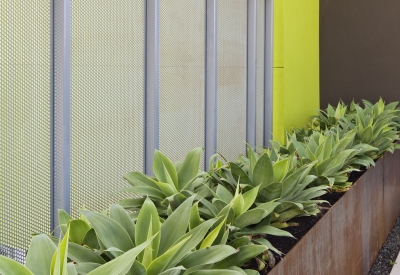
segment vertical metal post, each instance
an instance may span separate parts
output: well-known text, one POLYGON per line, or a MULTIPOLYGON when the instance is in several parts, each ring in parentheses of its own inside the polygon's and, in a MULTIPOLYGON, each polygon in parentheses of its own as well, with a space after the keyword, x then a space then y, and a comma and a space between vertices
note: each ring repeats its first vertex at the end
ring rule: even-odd
POLYGON ((54 133, 54 125, 55 121, 54 116, 54 92, 55 94, 54 87, 54 34, 55 36, 54 27, 54 1, 56 0, 51 0, 50 3, 50 232, 52 232, 57 226, 55 222, 55 206, 54 193, 55 185, 54 178, 55 180, 54 173, 54 150, 55 146, 54 145, 55 140, 54 133))
POLYGON ((152 169, 152 163, 154 150, 159 148, 159 0, 148 0, 146 3, 146 85, 145 102, 146 106, 145 117, 145 168, 144 167, 145 173, 149 175, 153 174, 152 169))
POLYGON ((217 146, 217 96, 216 92, 217 86, 217 0, 207 0, 206 3, 206 68, 205 114, 205 169, 207 169, 208 162, 212 155, 216 152, 217 146))
POLYGON ((71 88, 70 90, 71 77, 71 0, 64 0, 60 1, 54 1, 54 110, 54 165, 54 181, 53 198, 54 202, 53 225, 57 225, 58 223, 56 212, 58 208, 64 209, 65 211, 70 212, 70 180, 71 171, 70 167, 71 159, 71 142, 70 138, 71 124, 71 88))
POLYGON ((257 57, 256 53, 257 37, 257 0, 248 0, 247 19, 247 105, 246 128, 246 135, 247 143, 254 148, 256 145, 256 67, 257 57))
POLYGON ((265 40, 264 69, 265 74, 264 81, 264 86, 265 90, 264 101, 264 146, 270 146, 270 142, 268 142, 272 139, 273 123, 273 47, 274 39, 273 41, 274 15, 274 0, 266 0, 265 11, 265 40))

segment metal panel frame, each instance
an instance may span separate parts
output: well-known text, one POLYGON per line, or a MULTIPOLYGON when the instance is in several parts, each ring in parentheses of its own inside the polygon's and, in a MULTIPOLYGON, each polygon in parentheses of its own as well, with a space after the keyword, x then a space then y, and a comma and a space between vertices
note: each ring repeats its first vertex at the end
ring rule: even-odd
POLYGON ((272 139, 273 123, 273 47, 274 39, 273 41, 274 11, 274 0, 266 0, 265 9, 265 39, 264 46, 265 44, 264 64, 264 71, 265 75, 264 80, 264 87, 265 91, 264 100, 264 146, 269 146, 272 144, 268 141, 272 139))
MULTIPOLYGON (((54 202, 53 206, 54 212, 59 208, 63 209, 70 213, 70 162, 71 158, 70 153, 70 125, 71 115, 70 111, 71 101, 70 85, 71 77, 70 61, 71 43, 71 0, 64 0, 62 1, 54 1, 54 10, 62 10, 62 15, 55 12, 54 15, 54 22, 57 22, 62 27, 54 33, 54 41, 56 36, 62 41, 60 48, 54 47, 54 59, 57 58, 61 62, 62 70, 62 75, 54 77, 54 81, 56 81, 55 77, 59 77, 62 78, 57 80, 62 83, 59 91, 55 90, 55 93, 59 93, 61 96, 62 111, 54 109, 54 114, 59 112, 62 117, 62 133, 54 133, 53 138, 56 134, 63 137, 62 144, 54 144, 54 147, 58 146, 62 149, 58 152, 54 152, 62 155, 62 164, 61 171, 54 171, 62 175, 62 182, 53 184, 60 184, 62 190, 58 190, 63 200, 57 201, 53 198, 54 202)), ((53 226, 59 223, 55 212, 53 215, 53 226)))
POLYGON ((206 58, 206 67, 205 74, 206 72, 205 111, 205 159, 204 164, 206 170, 207 168, 207 164, 212 155, 216 152, 217 146, 217 92, 216 94, 217 86, 217 0, 207 0, 206 3, 206 58))
POLYGON ((153 174, 152 167, 152 163, 154 150, 159 148, 159 0, 148 0, 146 3, 146 44, 145 51, 146 49, 145 76, 145 125, 144 123, 145 131, 145 142, 144 146, 145 150, 144 157, 144 170, 146 174, 151 175, 153 174))
POLYGON ((248 0, 247 2, 248 6, 247 11, 247 92, 246 131, 246 135, 247 143, 254 149, 256 145, 256 69, 257 53, 256 49, 257 41, 257 4, 256 0, 248 0))
POLYGON ((55 143, 54 129, 55 131, 55 122, 54 113, 55 103, 54 99, 55 95, 54 86, 54 37, 55 33, 54 29, 54 20, 55 22, 54 14, 54 10, 55 0, 51 0, 50 3, 50 50, 50 110, 50 231, 53 231, 57 226, 55 222, 55 199, 54 201, 55 192, 54 194, 55 188, 54 166, 55 157, 54 159, 55 146, 54 141, 55 143))

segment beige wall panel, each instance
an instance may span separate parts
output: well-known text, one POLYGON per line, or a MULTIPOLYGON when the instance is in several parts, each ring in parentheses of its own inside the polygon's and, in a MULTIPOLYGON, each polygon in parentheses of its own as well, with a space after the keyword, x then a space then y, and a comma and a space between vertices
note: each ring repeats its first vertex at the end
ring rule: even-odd
POLYGON ((35 1, 0 1, 0 35, 1 39, 0 56, 0 254, 8 256, 22 262, 30 240, 30 233, 35 232, 49 232, 50 228, 50 61, 50 1, 35 1))
POLYGON ((160 84, 159 97, 160 101, 159 138, 159 147, 161 151, 174 161, 182 161, 189 150, 199 146, 204 147, 204 107, 205 71, 205 0, 160 0, 160 84))
POLYGON ((223 155, 229 160, 235 160, 240 153, 245 154, 246 126, 246 58, 247 54, 246 50, 247 34, 247 0, 219 0, 217 10, 217 64, 218 68, 217 77, 217 151, 223 155))
POLYGON ((144 118, 144 0, 122 0, 117 1, 72 1, 71 22, 71 212, 76 215, 78 209, 84 206, 88 209, 102 210, 119 199, 112 193, 127 185, 121 177, 127 172, 143 169, 143 158, 144 134, 143 130, 144 118))

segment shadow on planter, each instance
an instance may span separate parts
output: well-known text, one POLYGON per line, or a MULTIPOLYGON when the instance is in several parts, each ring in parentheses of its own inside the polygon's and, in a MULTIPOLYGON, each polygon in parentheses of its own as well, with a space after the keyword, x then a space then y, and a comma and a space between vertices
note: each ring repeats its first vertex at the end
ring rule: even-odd
POLYGON ((351 189, 342 196, 333 206, 289 252, 267 275, 280 275, 284 274, 297 275, 324 275, 349 274, 356 275, 367 274, 376 258, 379 251, 400 213, 400 150, 396 150, 394 154, 386 153, 383 158, 376 162, 376 166, 368 170, 353 185, 351 189))

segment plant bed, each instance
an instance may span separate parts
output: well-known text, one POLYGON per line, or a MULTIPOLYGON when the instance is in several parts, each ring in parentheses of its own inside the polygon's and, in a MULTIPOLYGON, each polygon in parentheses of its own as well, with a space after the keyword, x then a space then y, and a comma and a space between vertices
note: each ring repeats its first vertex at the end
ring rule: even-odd
POLYGON ((272 275, 285 274, 308 274, 367 274, 388 234, 400 213, 400 205, 398 201, 400 197, 400 152, 396 150, 394 154, 386 153, 383 158, 376 162, 376 166, 370 169, 354 183, 350 190, 343 195, 326 213, 296 244, 287 254, 268 274, 272 275))

